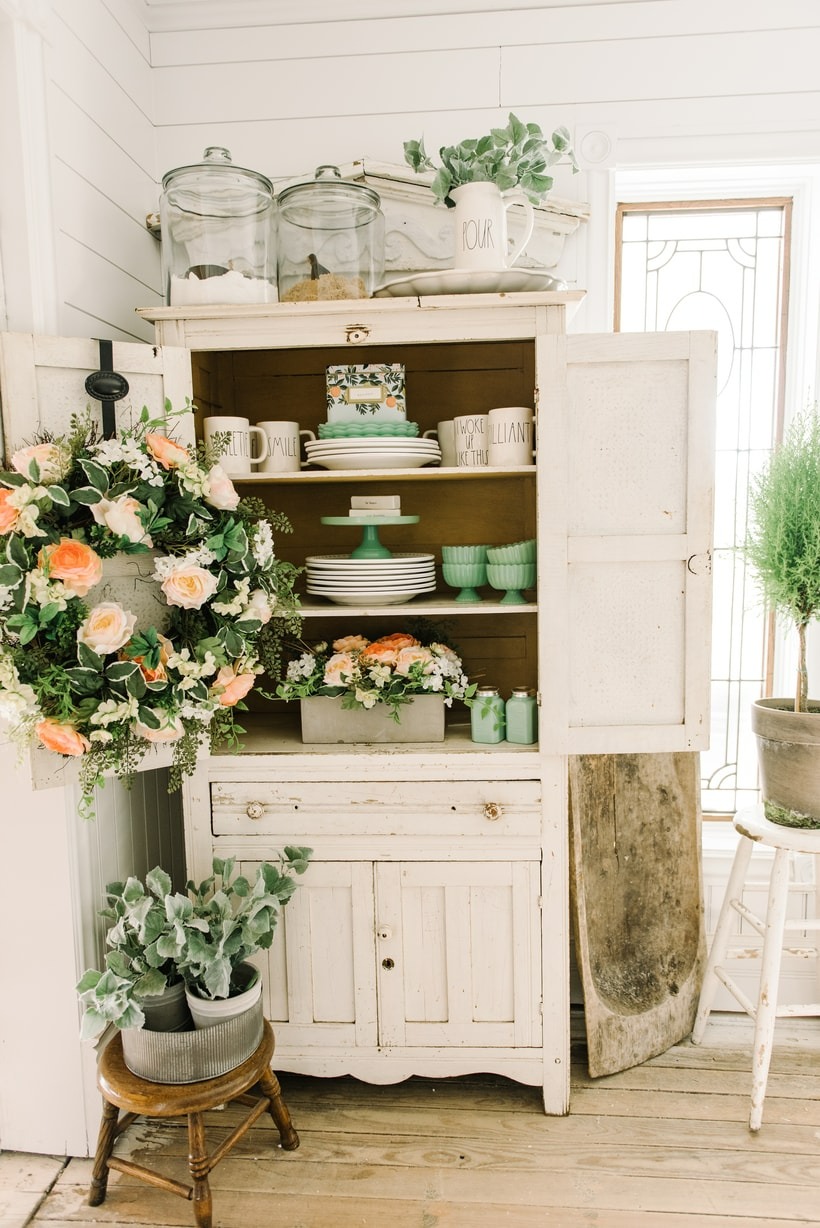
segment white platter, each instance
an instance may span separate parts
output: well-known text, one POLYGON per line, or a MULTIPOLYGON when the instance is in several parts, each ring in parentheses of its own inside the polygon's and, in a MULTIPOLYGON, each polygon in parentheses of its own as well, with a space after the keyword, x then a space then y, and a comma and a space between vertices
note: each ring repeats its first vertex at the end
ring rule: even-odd
POLYGON ((375 594, 406 590, 412 588, 416 591, 434 591, 436 581, 432 578, 428 580, 407 578, 400 580, 370 585, 364 582, 347 584, 320 584, 307 581, 307 592, 327 595, 339 593, 362 593, 375 594))
POLYGON ((365 449, 384 450, 394 450, 398 447, 404 450, 412 451, 419 450, 436 450, 439 446, 438 441, 431 439, 402 439, 397 442, 396 437, 386 438, 376 438, 359 437, 348 440, 337 439, 324 441, 309 442, 305 444, 305 448, 308 453, 330 451, 360 451, 365 449))
POLYGON ((352 606, 383 606, 401 604, 428 590, 411 589, 387 593, 375 593, 325 594, 318 594, 337 604, 352 606))
POLYGON ((545 271, 513 267, 508 269, 494 271, 453 269, 419 272, 383 284, 373 292, 373 297, 397 297, 454 294, 535 291, 563 291, 568 288, 566 284, 545 271))
POLYGON ((433 566, 412 568, 385 568, 375 572, 364 569, 360 570, 355 568, 340 570, 314 570, 307 567, 307 577, 310 582, 331 583, 356 581, 373 582, 403 578, 411 580, 431 578, 436 574, 433 566))
POLYGON ((323 566, 349 562, 358 566, 363 566, 376 569, 385 565, 394 565, 398 563, 434 563, 434 554, 419 552, 398 552, 393 554, 388 558, 377 558, 371 559, 357 558, 344 554, 329 554, 317 556, 307 556, 305 562, 309 565, 323 566))
MULTIPOLYGON (((361 469, 417 468, 430 464, 439 460, 440 453, 425 454, 400 452, 362 452, 339 455, 310 457, 310 464, 334 470, 361 469)), ((377 523, 377 517, 372 517, 373 521, 377 523)))

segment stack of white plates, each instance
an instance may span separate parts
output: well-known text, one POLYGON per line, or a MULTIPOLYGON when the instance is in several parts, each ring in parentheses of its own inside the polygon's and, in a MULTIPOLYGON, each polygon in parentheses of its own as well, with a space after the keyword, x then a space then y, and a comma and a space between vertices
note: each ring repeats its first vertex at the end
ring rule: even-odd
POLYGON ((435 439, 400 437, 393 438, 371 437, 360 437, 347 439, 339 438, 306 441, 305 446, 307 458, 310 463, 329 469, 368 469, 415 468, 440 463, 441 455, 438 443, 435 439))
POLYGON ((415 553, 402 553, 383 559, 358 559, 345 555, 331 555, 309 556, 306 560, 307 589, 308 595, 321 596, 341 605, 383 605, 400 604, 421 593, 432 592, 435 588, 435 563, 433 554, 415 553))

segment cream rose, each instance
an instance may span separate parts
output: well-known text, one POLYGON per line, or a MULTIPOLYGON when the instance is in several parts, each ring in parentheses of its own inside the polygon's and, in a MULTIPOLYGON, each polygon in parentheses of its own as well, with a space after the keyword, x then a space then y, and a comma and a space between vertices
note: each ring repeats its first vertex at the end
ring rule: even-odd
POLYGON ((172 469, 190 463, 191 457, 186 448, 163 435, 156 433, 146 433, 145 438, 145 444, 152 457, 166 469, 172 469))
POLYGON ((333 686, 344 686, 354 675, 356 671, 356 663, 354 657, 349 653, 343 652, 332 655, 326 663, 323 681, 324 685, 333 686))
POLYGON ((232 667, 226 665, 220 669, 211 689, 218 699, 219 704, 226 707, 231 707, 244 698, 254 685, 256 676, 253 672, 236 673, 232 667))
POLYGON ((419 646, 402 648, 398 653, 394 667, 397 674, 407 676, 412 666, 419 663, 426 667, 423 672, 428 672, 429 668, 433 662, 433 656, 429 649, 419 646))
POLYGON ((56 443, 42 443, 17 450, 11 457, 11 463, 14 470, 27 478, 31 478, 30 469, 31 462, 35 461, 38 467, 40 484, 47 485, 59 482, 66 478, 70 472, 72 463, 71 452, 66 446, 56 443))
POLYGON ((138 721, 134 722, 132 727, 135 734, 147 741, 154 743, 161 743, 177 741, 185 734, 184 726, 180 717, 160 708, 151 708, 150 710, 160 723, 159 728, 152 728, 138 721))
POLYGON ((104 602, 94 607, 77 631, 77 639, 99 655, 104 656, 119 650, 131 639, 136 623, 136 616, 132 613, 124 610, 119 604, 112 602, 104 602))
POLYGON ((232 511, 236 508, 240 500, 240 496, 230 478, 221 466, 217 463, 208 472, 203 489, 203 499, 210 506, 218 510, 232 511))
POLYGON ((218 583, 217 578, 203 567, 183 561, 163 578, 161 588, 169 605, 176 606, 187 609, 199 609, 215 593, 218 583))
POLYGON ((46 749, 65 755, 80 756, 90 749, 90 742, 70 724, 58 722, 52 718, 45 718, 35 726, 35 732, 41 743, 46 749))
POLYGON ((90 588, 99 583, 102 577, 102 560, 91 548, 83 543, 71 538, 62 538, 58 543, 45 546, 40 550, 38 557, 38 566, 47 573, 50 579, 60 579, 68 591, 73 595, 80 597, 86 596, 90 588))
POLYGON ((91 506, 92 515, 96 523, 105 527, 117 536, 126 538, 130 543, 142 543, 150 547, 153 543, 138 514, 143 506, 130 495, 122 495, 113 500, 104 498, 91 506))

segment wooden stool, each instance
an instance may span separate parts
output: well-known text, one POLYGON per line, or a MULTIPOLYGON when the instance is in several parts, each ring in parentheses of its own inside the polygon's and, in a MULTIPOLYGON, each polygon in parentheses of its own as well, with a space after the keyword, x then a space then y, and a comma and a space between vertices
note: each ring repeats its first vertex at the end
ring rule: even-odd
POLYGON ((273 1031, 265 1020, 263 1038, 255 1053, 239 1066, 221 1076, 189 1084, 163 1084, 151 1082, 132 1073, 124 1063, 121 1034, 117 1034, 103 1051, 98 1068, 98 1085, 103 1097, 103 1110, 88 1202, 93 1207, 105 1201, 109 1169, 115 1169, 193 1201, 195 1220, 199 1228, 212 1228, 212 1201, 208 1178, 210 1172, 264 1112, 269 1112, 278 1128, 282 1147, 289 1151, 299 1147, 299 1138, 282 1097, 278 1080, 269 1067, 274 1048, 273 1031), (139 1116, 166 1118, 188 1116, 189 1167, 193 1185, 189 1186, 144 1167, 111 1155, 116 1137, 139 1116), (206 1151, 203 1113, 232 1100, 253 1106, 251 1111, 210 1157, 206 1151), (261 1098, 244 1094, 258 1082, 263 1094, 261 1098), (126 1110, 123 1119, 119 1119, 119 1109, 126 1110))
POLYGON ((697 1045, 702 1040, 719 982, 723 984, 755 1022, 753 1049, 753 1076, 749 1127, 753 1132, 760 1129, 777 1018, 820 1015, 820 1003, 777 1006, 779 978, 785 932, 820 930, 820 918, 786 920, 791 857, 794 852, 820 853, 820 831, 787 827, 772 823, 764 817, 762 805, 738 812, 732 821, 740 836, 707 964, 691 1039, 697 1045), (749 923, 763 938, 762 961, 757 1003, 751 1001, 722 965, 727 953, 733 910, 749 923), (742 903, 742 895, 751 856, 755 844, 772 847, 775 851, 768 887, 768 901, 765 922, 742 903))

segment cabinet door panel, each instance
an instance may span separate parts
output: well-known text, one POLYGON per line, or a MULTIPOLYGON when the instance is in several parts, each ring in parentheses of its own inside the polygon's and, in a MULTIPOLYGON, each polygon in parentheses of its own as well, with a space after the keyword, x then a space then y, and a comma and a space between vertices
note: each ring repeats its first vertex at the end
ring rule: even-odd
POLYGON ((540 1043, 540 925, 539 894, 540 868, 538 863, 503 862, 491 864, 464 862, 445 865, 422 863, 376 866, 380 1041, 381 1045, 439 1046, 443 1045, 528 1046, 540 1043))
MULTIPOLYGON (((302 1047, 320 1045, 374 1045, 376 1040, 372 865, 363 862, 330 863, 312 862, 297 891, 280 914, 279 928, 264 963, 266 1012, 281 1043, 302 1047)), ((256 863, 243 863, 242 873, 254 875, 256 863)))
POLYGON ((708 739, 711 589, 712 494, 714 458, 715 338, 711 332, 539 338, 539 440, 563 463, 546 461, 540 515, 543 531, 541 573, 557 581, 543 601, 542 643, 549 644, 542 726, 569 753, 645 752, 704 748, 708 739))

